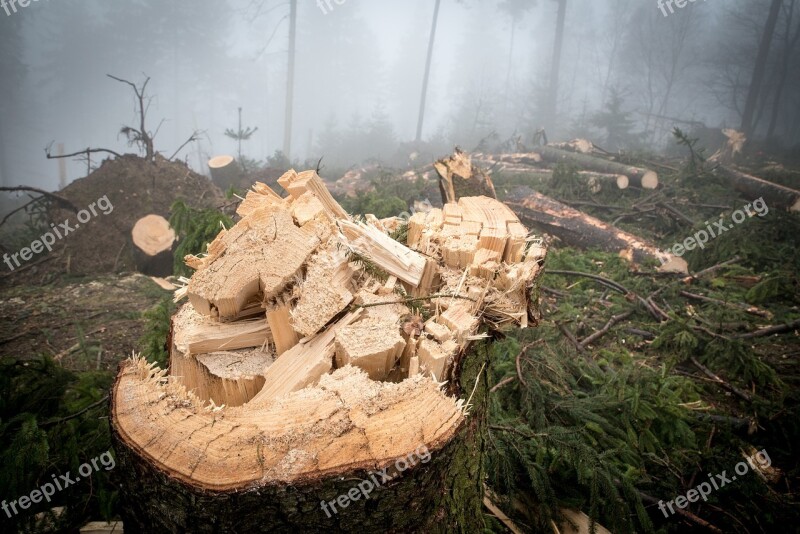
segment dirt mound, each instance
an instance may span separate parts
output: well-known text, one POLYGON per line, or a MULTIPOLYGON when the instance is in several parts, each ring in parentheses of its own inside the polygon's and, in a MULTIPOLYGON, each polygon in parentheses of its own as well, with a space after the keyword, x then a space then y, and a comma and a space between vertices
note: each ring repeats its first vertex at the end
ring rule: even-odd
POLYGON ((136 221, 143 216, 153 213, 169 218, 171 204, 178 199, 193 207, 217 207, 224 203, 223 193, 208 179, 196 173, 180 162, 171 162, 158 156, 153 163, 136 156, 127 155, 120 158, 105 161, 101 167, 88 176, 73 182, 59 193, 81 210, 86 210, 82 218, 87 222, 79 221, 81 215, 58 209, 51 210, 51 219, 63 237, 57 240, 50 255, 55 259, 45 263, 41 269, 52 272, 83 275, 134 270, 130 232, 136 221), (72 232, 60 225, 65 220, 69 221, 72 232))

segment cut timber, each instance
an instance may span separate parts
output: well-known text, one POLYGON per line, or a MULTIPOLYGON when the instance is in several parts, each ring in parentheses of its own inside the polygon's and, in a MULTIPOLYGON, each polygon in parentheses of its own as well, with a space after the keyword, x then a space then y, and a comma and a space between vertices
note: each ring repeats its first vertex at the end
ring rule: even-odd
POLYGON ((218 187, 224 191, 237 184, 240 180, 242 176, 242 169, 236 161, 234 157, 227 155, 222 155, 211 158, 208 162, 208 165, 212 180, 218 187))
POLYGON ((800 191, 785 186, 779 185, 725 166, 718 166, 714 172, 730 182, 733 187, 749 200, 755 200, 762 198, 768 207, 796 212, 800 211, 800 191))
POLYGON ((315 196, 318 201, 333 219, 347 219, 349 214, 337 203, 315 171, 305 171, 298 174, 294 171, 290 170, 281 177, 277 182, 295 199, 300 199, 305 193, 309 192, 315 196))
POLYGON ((343 255, 337 255, 334 247, 331 247, 312 257, 308 264, 306 277, 298 287, 300 295, 298 303, 291 312, 291 325, 294 330, 304 336, 311 336, 315 334, 352 302, 353 296, 349 288, 351 278, 354 272, 343 255))
POLYGON ((240 220, 210 243, 207 255, 185 259, 197 271, 176 295, 189 294, 189 301, 172 319, 169 370, 160 370, 135 357, 122 364, 112 391, 111 420, 125 527, 132 532, 314 532, 326 531, 453 532, 482 528, 482 489, 473 482, 483 480, 482 453, 488 397, 486 368, 490 333, 534 324, 539 314, 535 297, 546 251, 503 203, 488 197, 463 197, 445 209, 417 215, 413 248, 389 239, 390 224, 371 218, 367 224, 356 223, 327 201, 324 186, 314 173, 291 173, 280 180, 290 194, 284 199, 262 184, 255 184, 239 207, 240 220), (447 240, 468 235, 476 251, 455 268, 442 258, 447 240), (385 468, 391 484, 377 483, 369 499, 349 498, 349 507, 341 504, 341 495, 353 496, 353 488, 385 468))
POLYGON ((276 354, 279 356, 299 343, 299 337, 291 325, 290 320, 290 311, 288 305, 277 305, 272 309, 267 311, 267 321, 274 341, 276 354))
POLYGON ((228 231, 223 231, 209 246, 209 255, 199 262, 192 262, 199 267, 189 284, 188 295, 191 303, 200 313, 234 319, 251 298, 262 295, 264 300, 272 299, 282 292, 299 272, 308 258, 330 234, 330 230, 322 223, 312 222, 300 228, 295 225, 289 212, 262 208, 253 212, 228 231), (249 243, 248 247, 234 246, 239 240, 249 243))
POLYGON ((454 155, 436 162, 434 166, 440 178, 440 187, 443 203, 455 202, 458 198, 472 196, 484 196, 496 198, 495 188, 488 174, 472 163, 470 156, 456 147, 454 155))
POLYGON ((537 148, 536 152, 547 162, 552 164, 561 163, 570 163, 583 170, 594 171, 604 173, 625 175, 631 180, 629 184, 646 189, 654 189, 658 187, 658 176, 656 172, 646 169, 614 162, 584 154, 570 152, 547 146, 537 148))
POLYGON ((659 270, 666 272, 675 272, 688 274, 688 266, 685 260, 669 253, 658 250, 656 246, 638 237, 618 229, 606 223, 547 197, 526 187, 520 187, 510 193, 507 203, 518 213, 523 220, 563 240, 566 244, 580 248, 597 247, 609 252, 615 252, 633 263, 639 263, 647 259, 657 260, 662 264, 659 270))
POLYGON ((197 313, 190 304, 183 306, 173 318, 171 323, 172 341, 170 367, 173 375, 181 377, 182 384, 197 397, 205 401, 212 401, 218 405, 239 406, 250 400, 264 385, 263 373, 273 358, 273 354, 256 348, 264 346, 268 342, 269 330, 265 321, 256 319, 234 323, 218 323, 197 313))
POLYGON ((139 219, 135 224, 131 232, 135 264, 138 271, 148 275, 161 277, 171 275, 173 271, 173 257, 172 250, 176 239, 176 235, 165 218, 155 214, 151 214, 139 219))
MULTIPOLYGON (((488 168, 489 173, 502 173, 508 175, 512 175, 538 182, 549 182, 553 180, 553 169, 539 168, 540 163, 533 163, 534 159, 525 155, 504 154, 495 156, 484 156, 480 159, 472 158, 475 162, 488 168), (517 163, 512 157, 516 157, 517 163)), ((589 189, 593 193, 599 192, 605 187, 614 187, 618 189, 627 189, 631 181, 626 175, 591 171, 577 171, 578 176, 585 180, 589 189)), ((538 157, 538 153, 533 155, 538 157)))
POLYGON ((426 265, 426 260, 422 255, 395 241, 386 234, 374 227, 369 225, 347 221, 339 221, 339 226, 346 239, 347 246, 359 255, 363 256, 391 275, 416 287, 420 285, 426 265))
POLYGON ((406 346, 406 342, 401 338, 399 327, 393 321, 366 320, 338 330, 335 337, 337 367, 352 365, 365 371, 372 380, 384 380, 401 356, 406 346))
POLYGON ((330 372, 335 351, 334 342, 337 330, 347 326, 359 316, 359 312, 351 312, 324 332, 317 335, 308 341, 297 345, 285 353, 272 365, 266 369, 265 375, 266 385, 253 400, 261 403, 277 399, 287 394, 317 383, 322 376, 330 372))

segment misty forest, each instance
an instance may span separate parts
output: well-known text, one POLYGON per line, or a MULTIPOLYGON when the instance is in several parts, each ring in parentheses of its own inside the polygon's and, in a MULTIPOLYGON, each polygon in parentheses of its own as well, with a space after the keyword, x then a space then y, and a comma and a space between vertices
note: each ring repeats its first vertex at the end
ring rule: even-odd
POLYGON ((101 533, 368 532, 411 533, 800 533, 800 0, 313 0, 0 0, 0 531, 101 533))

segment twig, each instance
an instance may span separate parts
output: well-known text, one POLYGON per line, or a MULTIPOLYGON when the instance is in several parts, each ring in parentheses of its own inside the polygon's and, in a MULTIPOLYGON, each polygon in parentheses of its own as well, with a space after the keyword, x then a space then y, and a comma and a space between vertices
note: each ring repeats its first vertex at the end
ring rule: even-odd
POLYGON ((746 401, 751 401, 752 399, 750 394, 726 382, 721 378, 699 362, 693 355, 690 359, 693 364, 711 379, 718 384, 739 396, 746 401))
MULTIPOLYGON (((716 533, 721 534, 724 532, 707 521, 679 507, 674 509, 678 514, 682 516, 696 524, 716 533)), ((643 501, 653 504, 659 504, 663 501, 637 490, 637 492, 643 501)))
POLYGON ((585 353, 585 348, 578 341, 575 336, 565 325, 561 323, 557 323, 557 326, 567 339, 575 346, 579 353, 585 353))
POLYGON ((642 330, 635 328, 625 328, 624 331, 633 335, 641 337, 648 340, 656 338, 656 334, 648 331, 642 330))
POLYGON ((38 193, 44 196, 52 199, 66 208, 71 210, 76 213, 80 210, 71 202, 65 198, 58 195, 35 187, 25 186, 14 186, 12 187, 0 187, 0 191, 14 192, 17 191, 26 191, 38 193))
POLYGON ((631 310, 611 317, 611 319, 607 322, 603 328, 592 334, 578 343, 584 348, 606 334, 615 325, 631 316, 634 312, 634 310, 631 310))
POLYGON ((688 280, 694 279, 698 279, 703 276, 709 274, 726 266, 739 262, 742 258, 740 256, 736 256, 731 259, 708 268, 700 271, 690 276, 688 280))
POLYGON ((0 226, 6 223, 8 219, 16 213, 20 211, 24 210, 29 206, 42 199, 39 197, 33 198, 35 197, 28 196, 33 199, 32 200, 13 210, 6 214, 4 218, 0 222, 0 226))
POLYGON ((52 143, 45 148, 45 150, 47 159, 60 159, 74 157, 84 155, 88 155, 92 153, 106 153, 111 154, 119 158, 123 157, 122 155, 114 151, 109 149, 95 148, 87 148, 80 151, 69 154, 57 155, 52 155, 50 150, 52 143))
POLYGON ((748 339, 770 335, 776 333, 781 333, 793 330, 796 328, 800 327, 800 320, 796 320, 787 324, 771 326, 747 333, 739 334, 733 337, 740 339, 748 339))
POLYGON ((40 427, 50 426, 55 424, 59 424, 75 418, 98 406, 104 403, 109 399, 109 395, 106 396, 92 404, 79 411, 74 414, 58 419, 46 421, 39 424, 40 427))
POLYGON ((658 204, 661 206, 680 220, 684 222, 690 226, 694 226, 695 222, 676 208, 670 204, 664 201, 663 201, 658 204))
POLYGON ((626 209, 625 207, 610 205, 599 204, 594 202, 588 201, 570 200, 562 199, 558 199, 558 201, 564 204, 572 205, 577 206, 585 206, 611 210, 622 210, 626 209))
POLYGON ((503 387, 509 383, 514 381, 517 378, 513 376, 509 376, 499 382, 494 386, 490 389, 490 393, 492 393, 498 390, 503 387))
POLYGON ((199 140, 199 134, 203 132, 195 130, 191 135, 168 159, 168 161, 172 161, 182 149, 190 143, 199 140))
POLYGON ((599 282, 603 285, 619 292, 624 295, 628 295, 630 292, 622 285, 610 279, 597 275, 575 271, 557 270, 551 270, 547 269, 545 273, 568 276, 576 276, 588 278, 599 282))
POLYGON ((527 387, 527 383, 524 378, 522 373, 521 364, 520 360, 521 360, 522 355, 526 353, 528 349, 532 347, 541 344, 545 340, 541 339, 527 344, 521 348, 516 357, 516 368, 518 377, 523 386, 527 387))
POLYGON ((768 318, 772 318, 772 313, 768 311, 762 310, 756 307, 734 302, 729 302, 685 291, 680 291, 680 295, 684 296, 691 299, 723 306, 744 311, 750 314, 768 318))

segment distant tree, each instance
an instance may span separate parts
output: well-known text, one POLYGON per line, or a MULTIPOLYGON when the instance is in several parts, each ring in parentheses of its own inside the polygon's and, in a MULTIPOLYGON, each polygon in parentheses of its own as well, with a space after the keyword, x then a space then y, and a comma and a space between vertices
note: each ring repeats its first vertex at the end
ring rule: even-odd
POLYGON ((9 155, 12 151, 12 143, 20 133, 19 122, 14 117, 18 113, 23 81, 27 73, 27 68, 23 61, 23 44, 21 27, 24 17, 8 17, 0 16, 0 48, 3 52, 0 56, 0 114, 1 119, 0 124, 0 185, 5 186, 9 185, 9 178, 11 170, 9 163, 9 155))
POLYGON ((616 151, 621 149, 628 148, 632 145, 635 139, 632 133, 634 122, 630 117, 631 113, 623 110, 624 100, 623 96, 617 88, 612 87, 610 91, 610 96, 603 110, 595 114, 590 121, 592 125, 605 130, 606 134, 604 139, 605 149, 611 151, 616 151))
POLYGON ((424 121, 427 95, 433 52, 438 21, 438 17, 441 0, 435 0, 432 23, 429 40, 422 90, 417 128, 415 140, 420 143, 422 137, 422 133, 424 121))
POLYGON ((536 5, 536 0, 499 0, 498 9, 509 17, 510 27, 508 62, 505 84, 505 100, 508 101, 509 89, 511 82, 511 75, 512 71, 516 28, 518 24, 528 11, 536 5))
POLYGON ((242 108, 238 107, 238 130, 226 129, 224 133, 225 136, 237 141, 238 147, 237 149, 238 153, 238 160, 247 171, 242 152, 242 141, 246 141, 250 139, 254 133, 258 130, 258 127, 253 128, 249 127, 243 128, 242 123, 242 108))
POLYGON ((558 8, 556 20, 555 38, 549 81, 548 99, 546 109, 547 117, 545 123, 545 127, 552 130, 555 129, 558 112, 557 108, 558 104, 559 81, 566 16, 567 0, 556 0, 558 3, 558 8))
POLYGON ((741 130, 749 135, 753 133, 754 120, 759 94, 763 86, 765 74, 767 70, 767 62, 783 0, 772 0, 767 18, 762 35, 754 68, 742 117, 741 130))

